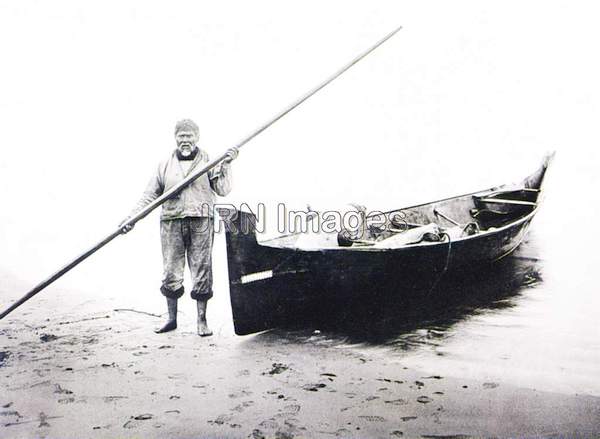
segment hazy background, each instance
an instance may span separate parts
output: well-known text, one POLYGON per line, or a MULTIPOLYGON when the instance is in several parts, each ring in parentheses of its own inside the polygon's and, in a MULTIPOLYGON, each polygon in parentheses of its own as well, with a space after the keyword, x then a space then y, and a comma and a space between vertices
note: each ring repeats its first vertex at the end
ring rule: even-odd
MULTIPOLYGON (((534 225, 542 250, 558 256, 552 265, 554 277, 572 281, 553 309, 564 327, 572 329, 582 314, 597 308, 595 273, 600 258, 595 253, 597 204, 600 78, 598 12, 595 2, 502 2, 296 1, 157 2, 3 1, 0 5, 0 253, 0 272, 26 289, 108 233, 129 213, 158 162, 173 150, 173 124, 182 117, 194 118, 201 127, 201 146, 216 156, 398 25, 405 26, 399 34, 326 89, 246 146, 234 164, 235 186, 228 200, 233 203, 286 202, 295 207, 356 201, 372 209, 391 208, 472 191, 523 177, 535 168, 545 151, 557 149, 556 164, 549 177, 546 203, 534 225), (574 303, 581 307, 563 314, 564 305, 574 303)), ((162 311, 162 299, 158 291, 162 271, 158 230, 158 213, 152 214, 124 238, 120 238, 43 293, 49 297, 58 290, 69 290, 86 297, 110 297, 116 306, 134 305, 162 311)), ((228 302, 223 237, 218 237, 215 252, 217 301, 228 302)), ((585 337, 584 350, 600 336, 597 324, 590 324, 573 338, 585 337)), ((1 306, 26 292, 2 289, 1 306)), ((57 301, 49 307, 74 306, 57 301)))

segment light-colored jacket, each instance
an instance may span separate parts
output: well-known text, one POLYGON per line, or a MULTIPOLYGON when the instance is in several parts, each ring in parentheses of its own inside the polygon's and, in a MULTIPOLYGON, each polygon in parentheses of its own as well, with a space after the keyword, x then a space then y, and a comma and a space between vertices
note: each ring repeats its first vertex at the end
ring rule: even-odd
MULTIPOLYGON (((162 206, 161 220, 168 220, 189 217, 212 217, 216 195, 223 196, 227 195, 231 189, 231 172, 230 163, 222 163, 200 177, 171 199, 166 200, 162 206)), ((205 166, 209 161, 208 155, 200 149, 187 173, 174 151, 168 159, 160 163, 155 173, 149 182, 141 198, 136 205, 132 215, 136 213, 181 181, 194 170, 205 166)))

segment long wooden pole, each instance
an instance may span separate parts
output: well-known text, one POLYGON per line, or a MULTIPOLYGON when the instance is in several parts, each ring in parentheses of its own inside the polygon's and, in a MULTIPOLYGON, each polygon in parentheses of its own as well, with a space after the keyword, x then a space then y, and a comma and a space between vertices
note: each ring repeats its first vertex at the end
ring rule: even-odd
MULTIPOLYGON (((0 320, 30 299, 111 241, 122 233, 125 226, 133 225, 145 217, 168 199, 179 193, 194 181, 228 157, 228 153, 224 153, 202 168, 194 171, 179 183, 164 193, 133 216, 129 218, 127 222, 121 225, 102 240, 68 263, 56 272, 41 282, 26 294, 11 305, 0 314, 0 320)), ((292 103, 235 145, 237 149, 240 148, 319 91, 337 78, 397 33, 402 27, 398 27, 325 80, 292 103)))

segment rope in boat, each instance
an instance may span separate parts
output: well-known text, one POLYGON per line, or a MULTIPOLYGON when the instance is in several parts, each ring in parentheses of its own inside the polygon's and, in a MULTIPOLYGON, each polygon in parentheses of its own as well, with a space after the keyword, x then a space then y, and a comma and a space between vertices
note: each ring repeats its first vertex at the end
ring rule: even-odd
MULTIPOLYGON (((452 240, 450 235, 446 232, 442 232, 439 234, 440 238, 447 238, 448 242, 448 248, 445 263, 443 268, 441 272, 436 280, 428 291, 428 295, 437 287, 441 279, 446 272, 448 268, 449 264, 452 245, 452 240)), ((471 222, 463 227, 463 234, 465 233, 472 234, 479 233, 480 229, 479 225, 475 222, 471 222)))
POLYGON ((442 270, 433 284, 429 290, 427 294, 428 295, 437 287, 440 281, 447 270, 449 265, 451 250, 452 245, 452 241, 450 235, 446 232, 441 232, 439 236, 442 238, 447 238, 448 242, 448 247, 444 266, 442 270))

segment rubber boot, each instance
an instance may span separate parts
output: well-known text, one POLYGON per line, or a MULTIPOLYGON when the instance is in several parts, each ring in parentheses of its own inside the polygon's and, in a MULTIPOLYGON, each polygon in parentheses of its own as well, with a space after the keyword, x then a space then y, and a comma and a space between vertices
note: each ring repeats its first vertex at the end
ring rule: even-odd
POLYGON ((167 323, 162 327, 156 330, 155 329, 155 333, 163 333, 171 331, 177 328, 177 309, 178 299, 166 297, 167 302, 168 312, 169 315, 167 323))
POLYGON ((206 316, 207 300, 197 300, 198 319, 197 321, 198 335, 205 337, 213 334, 207 324, 206 316))

